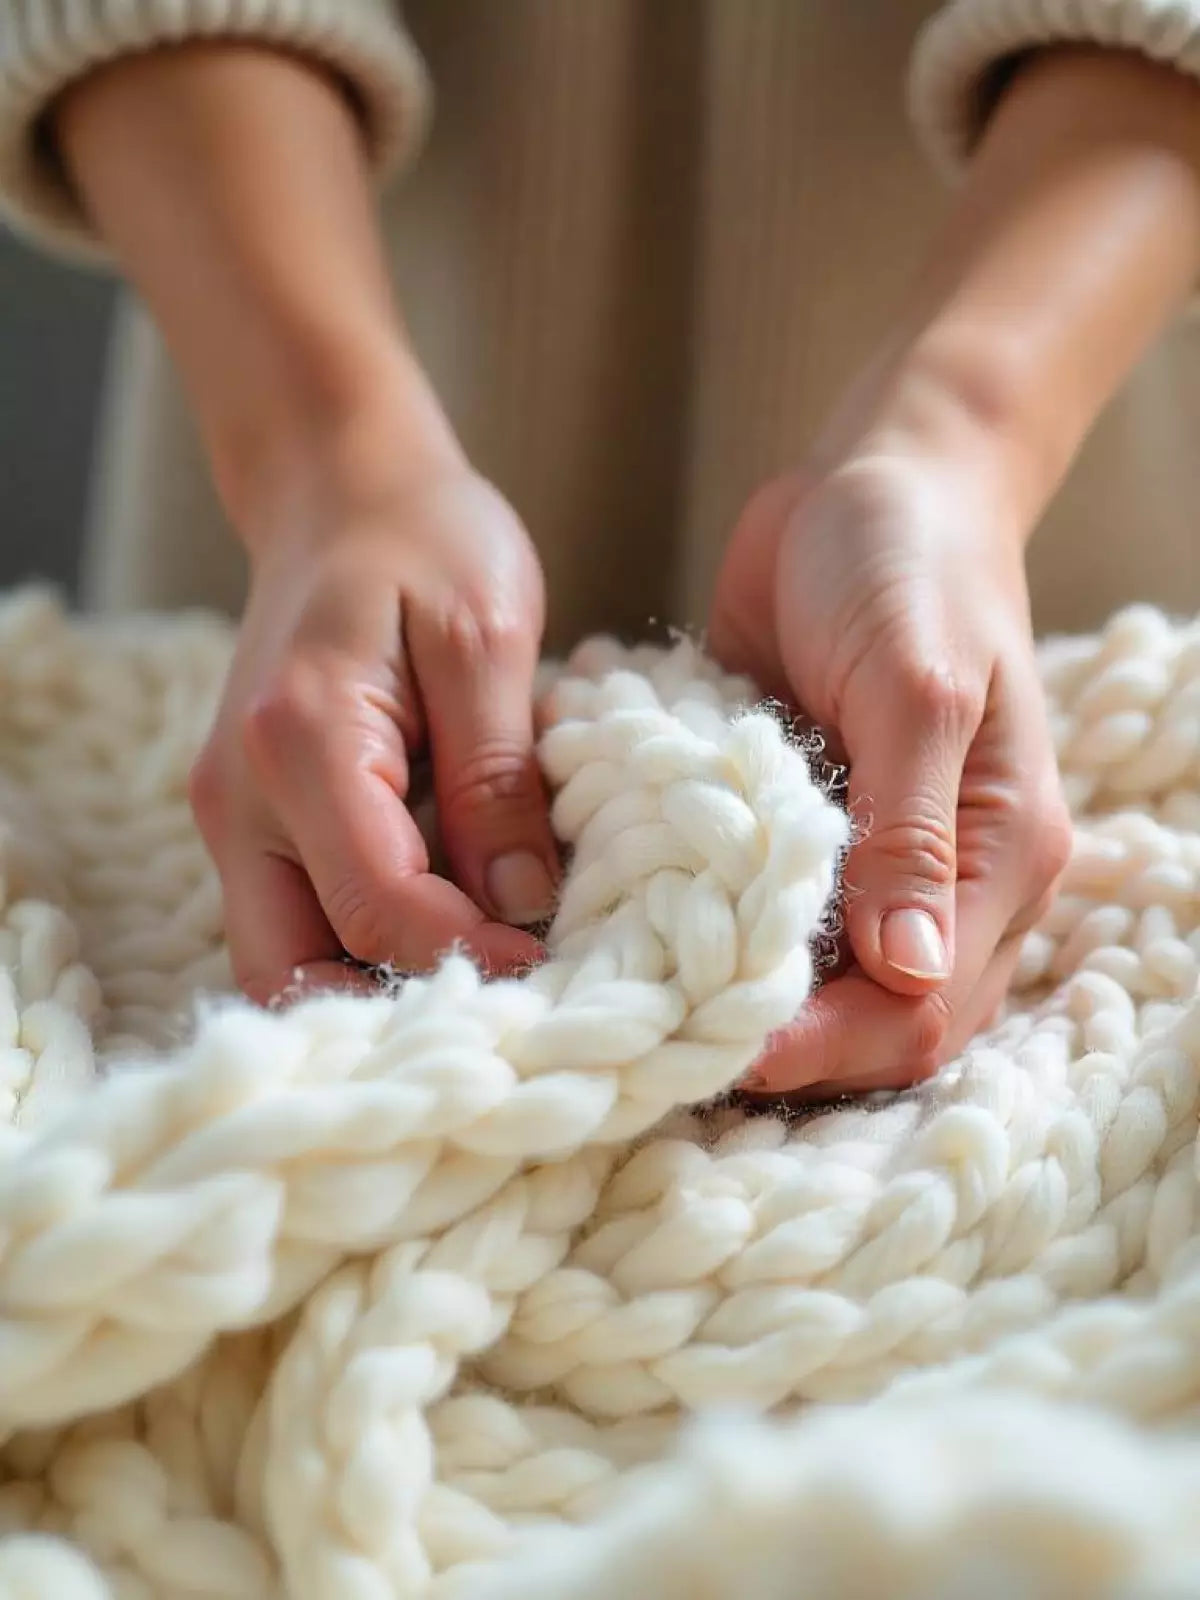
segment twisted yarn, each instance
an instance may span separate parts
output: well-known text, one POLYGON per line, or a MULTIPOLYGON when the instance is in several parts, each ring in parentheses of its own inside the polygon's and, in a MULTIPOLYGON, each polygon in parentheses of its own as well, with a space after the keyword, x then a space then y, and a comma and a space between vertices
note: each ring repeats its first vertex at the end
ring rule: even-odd
POLYGON ((913 1093, 795 1121, 746 1115, 717 1099, 805 998, 848 824, 775 719, 691 647, 627 650, 595 640, 546 678, 541 756, 571 864, 544 966, 524 978, 484 984, 463 958, 378 998, 322 997, 267 1015, 231 996, 216 883, 188 818, 185 776, 214 704, 230 645, 225 627, 201 617, 109 627, 68 621, 50 597, 24 592, 0 612, 0 1600, 485 1600, 617 1596, 1194 1596, 1200 1593, 1200 1219, 1196 1137, 1200 1090, 1200 627, 1132 609, 1096 638, 1049 642, 1040 659, 1079 840, 1062 895, 1027 941, 1006 1016, 951 1067, 913 1093))

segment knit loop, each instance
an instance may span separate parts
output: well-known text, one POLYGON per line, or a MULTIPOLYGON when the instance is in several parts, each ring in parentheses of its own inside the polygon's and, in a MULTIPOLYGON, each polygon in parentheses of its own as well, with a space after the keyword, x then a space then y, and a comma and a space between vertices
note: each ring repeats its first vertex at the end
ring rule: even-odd
POLYGON ((1193 1454, 1160 1433, 1200 1403, 1200 1222, 1196 1130, 1200 1107, 1200 630, 1135 609, 1096 638, 1046 645, 1040 661, 1079 839, 1059 897, 1027 941, 1004 1016, 957 1061, 916 1091, 803 1117, 751 1116, 721 1095, 805 1001, 849 826, 778 721, 688 644, 666 651, 593 640, 544 678, 542 761, 569 870, 542 967, 489 983, 461 955, 372 998, 327 995, 264 1013, 232 996, 215 881, 186 809, 186 774, 219 692, 230 634, 208 619, 72 624, 47 597, 25 593, 0 606, 0 1512, 0 1600, 580 1600, 617 1593, 767 1598, 805 1572, 806 1595, 966 1593, 981 1549, 997 1594, 1156 1596, 1196 1590, 1200 1488, 1193 1454))

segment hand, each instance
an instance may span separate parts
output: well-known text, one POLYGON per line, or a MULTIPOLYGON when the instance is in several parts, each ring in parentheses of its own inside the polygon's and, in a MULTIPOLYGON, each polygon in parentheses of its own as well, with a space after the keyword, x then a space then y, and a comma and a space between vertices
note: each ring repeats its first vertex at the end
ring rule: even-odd
POLYGON ((200 828, 221 875, 231 959, 238 983, 251 997, 265 1002, 293 987, 351 982, 342 952, 364 963, 423 969, 456 940, 491 968, 505 968, 536 956, 535 939, 502 923, 533 923, 548 911, 557 861, 533 748, 532 687, 543 621, 542 577, 527 535, 500 495, 465 468, 453 465, 376 485, 371 494, 306 492, 307 522, 261 542, 234 659, 214 729, 193 772, 192 801, 200 828), (406 805, 412 754, 429 745, 443 841, 460 887, 432 875, 426 846, 406 805))
POLYGON ((900 1087, 930 1074, 987 1022, 1005 992, 1025 929, 1040 915, 1066 862, 1071 839, 1032 649, 1021 550, 1003 484, 983 451, 869 434, 815 482, 796 475, 770 485, 754 499, 734 533, 718 583, 709 639, 718 658, 814 719, 849 763, 849 802, 863 834, 846 863, 845 925, 852 963, 816 994, 756 1066, 757 1086, 770 1093, 824 1093, 900 1087))
POLYGON ((893 335, 818 442, 811 471, 772 484, 751 503, 731 541, 715 598, 710 644, 724 661, 805 710, 839 740, 850 763, 851 801, 867 833, 848 860, 846 923, 853 966, 819 992, 758 1065, 763 1087, 775 1092, 897 1087, 929 1073, 986 1022, 1004 992, 1022 933, 1045 905, 1068 855, 1069 837, 1032 650, 1021 551, 1102 407, 1194 285, 1200 261, 1200 94, 1187 76, 1125 51, 1062 48, 1037 52, 1003 91, 950 213, 898 313, 893 335))
POLYGON ((531 698, 543 616, 542 578, 526 535, 502 499, 474 475, 408 340, 389 280, 359 116, 341 84, 301 54, 218 40, 128 55, 81 79, 58 105, 53 131, 92 221, 151 309, 181 374, 222 504, 250 559, 250 597, 217 723, 195 769, 191 794, 199 824, 221 875, 232 964, 241 987, 263 1001, 301 984, 354 982, 343 956, 418 969, 459 940, 489 967, 505 967, 537 954, 533 938, 495 921, 529 922, 547 910, 556 860, 532 751, 531 698), (411 754, 427 745, 431 754, 442 832, 458 887, 435 876, 408 806, 411 754))

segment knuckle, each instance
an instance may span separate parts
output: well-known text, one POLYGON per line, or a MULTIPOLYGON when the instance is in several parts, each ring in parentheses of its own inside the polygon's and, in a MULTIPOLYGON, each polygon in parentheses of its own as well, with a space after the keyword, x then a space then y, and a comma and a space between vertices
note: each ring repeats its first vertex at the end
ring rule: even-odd
POLYGON ((949 824, 931 815, 923 818, 915 817, 885 822, 868 833, 865 843, 873 870, 885 873, 891 878, 902 875, 938 889, 952 888, 956 878, 956 842, 949 824))
POLYGON ((944 991, 933 991, 914 1004, 904 1063, 905 1068, 928 1077, 941 1063, 953 1020, 953 1007, 944 991))
POLYGON ((896 678, 897 690, 910 715, 923 727, 952 730, 975 727, 981 719, 985 696, 978 686, 953 669, 948 663, 913 656, 899 665, 896 678))
POLYGON ((252 764, 259 767, 272 768, 285 748, 306 739, 319 723, 325 677, 313 664, 299 660, 290 662, 275 675, 267 686, 254 696, 244 710, 241 722, 241 734, 243 747, 252 764))
POLYGON ((467 665, 525 658, 532 655, 534 648, 528 627, 516 608, 499 595, 458 595, 442 607, 437 620, 437 627, 447 649, 467 665))
POLYGON ((444 787, 441 802, 443 811, 455 815, 501 808, 513 808, 532 804, 540 792, 540 782, 532 750, 514 741, 499 739, 478 743, 469 759, 458 767, 444 787))
POLYGON ((1070 814, 1061 796, 1056 795, 1054 799, 1038 808, 1035 817, 1032 843, 1031 866, 1035 881, 1052 890, 1068 866, 1073 851, 1074 829, 1070 814))
POLYGON ((364 892, 363 886, 355 879, 347 877, 335 882, 323 897, 323 910, 347 953, 357 959, 373 963, 384 963, 391 959, 395 952, 386 932, 379 903, 364 892))
POLYGON ((831 1002, 826 992, 819 990, 807 1001, 803 1012, 805 1024, 798 1035, 794 1029, 784 1029, 770 1041, 767 1052, 776 1064, 785 1064, 786 1075, 799 1087, 829 1080, 844 1074, 847 1066, 847 1043, 845 1018, 831 1002))
POLYGON ((1027 827, 1027 837, 1023 843, 1023 855, 1028 864, 1027 871, 1028 892, 1020 909, 1009 925, 1006 936, 1011 939, 1021 936, 1042 921, 1055 901, 1060 883, 1073 851, 1074 829, 1070 814, 1060 796, 1035 810, 1027 827))

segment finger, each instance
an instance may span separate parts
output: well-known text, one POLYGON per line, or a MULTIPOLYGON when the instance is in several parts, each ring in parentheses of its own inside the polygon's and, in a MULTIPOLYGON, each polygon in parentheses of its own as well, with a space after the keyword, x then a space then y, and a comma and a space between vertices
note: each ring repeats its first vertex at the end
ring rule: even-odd
POLYGON ((754 1067, 746 1088, 774 1096, 789 1095, 817 1084, 860 1083, 891 1071, 915 1081, 935 1071, 949 1024, 946 997, 938 990, 926 996, 898 996, 884 989, 857 969, 828 984, 807 1002, 797 1018, 773 1037, 754 1067))
POLYGON ((301 681, 256 714, 252 726, 253 760, 266 796, 297 851, 326 918, 345 951, 361 961, 408 971, 428 970, 450 949, 459 945, 490 970, 502 971, 537 958, 538 946, 530 937, 490 921, 464 892, 430 872, 427 847, 403 800, 409 773, 400 734, 390 718, 372 708, 332 702, 322 687, 301 681))
POLYGON ((367 993, 373 987, 368 977, 345 965, 341 943, 327 921, 305 872, 290 860, 268 853, 252 853, 227 865, 221 876, 226 937, 235 981, 247 996, 263 1006, 323 989, 367 993))
POLYGON ((726 546, 713 591, 713 603, 708 622, 706 644, 709 653, 728 672, 750 677, 763 695, 785 704, 793 694, 780 660, 772 628, 763 626, 763 619, 772 617, 776 604, 778 555, 781 534, 803 489, 801 475, 793 474, 769 483, 754 495, 744 509, 726 546))
POLYGON ((1073 829, 1058 770, 1043 687, 1038 677, 1036 660, 1031 653, 1011 661, 990 697, 988 714, 966 764, 960 795, 958 859, 959 878, 990 881, 992 894, 1011 903, 1026 927, 1041 914, 1071 856, 1073 829), (995 870, 998 861, 1005 862, 1005 877, 998 881, 995 870))
POLYGON ((956 940, 954 975, 949 984, 921 995, 905 996, 890 992, 857 968, 833 980, 806 1004, 795 1024, 778 1036, 756 1068, 770 1092, 784 1092, 836 1082, 842 1092, 915 1081, 950 1059, 987 1023, 1004 998, 1025 933, 1042 912, 1070 852, 1070 827, 1062 802, 1048 732, 1036 721, 1038 687, 1031 666, 1009 670, 990 698, 987 719, 968 756, 961 788, 956 842, 959 871, 954 893, 956 940))
POLYGON ((846 862, 846 929, 855 957, 869 978, 900 995, 920 995, 947 981, 955 967, 956 818, 964 763, 983 714, 985 696, 930 669, 873 685, 860 707, 848 706, 843 727, 850 758, 848 803, 867 831, 846 862))
POLYGON ((464 949, 491 970, 503 970, 535 958, 538 946, 528 935, 488 920, 475 903, 451 882, 429 871, 426 845, 400 797, 376 772, 348 765, 337 772, 331 763, 315 778, 319 794, 292 831, 323 908, 347 951, 362 961, 406 971, 427 970, 456 945, 464 949))
POLYGON ((428 726, 442 836, 457 879, 477 902, 507 923, 525 927, 541 922, 552 913, 559 861, 535 751, 533 699, 538 639, 527 630, 460 610, 440 616, 416 611, 406 625, 406 636, 428 726))
POLYGON ((797 1021, 777 1036, 755 1068, 751 1092, 802 1104, 880 1091, 896 1091, 926 1080, 959 1054, 990 1023, 1007 990, 1020 950, 1020 937, 1003 942, 967 999, 956 1005, 938 991, 923 997, 894 996, 858 973, 839 980, 806 1006, 797 1021))

